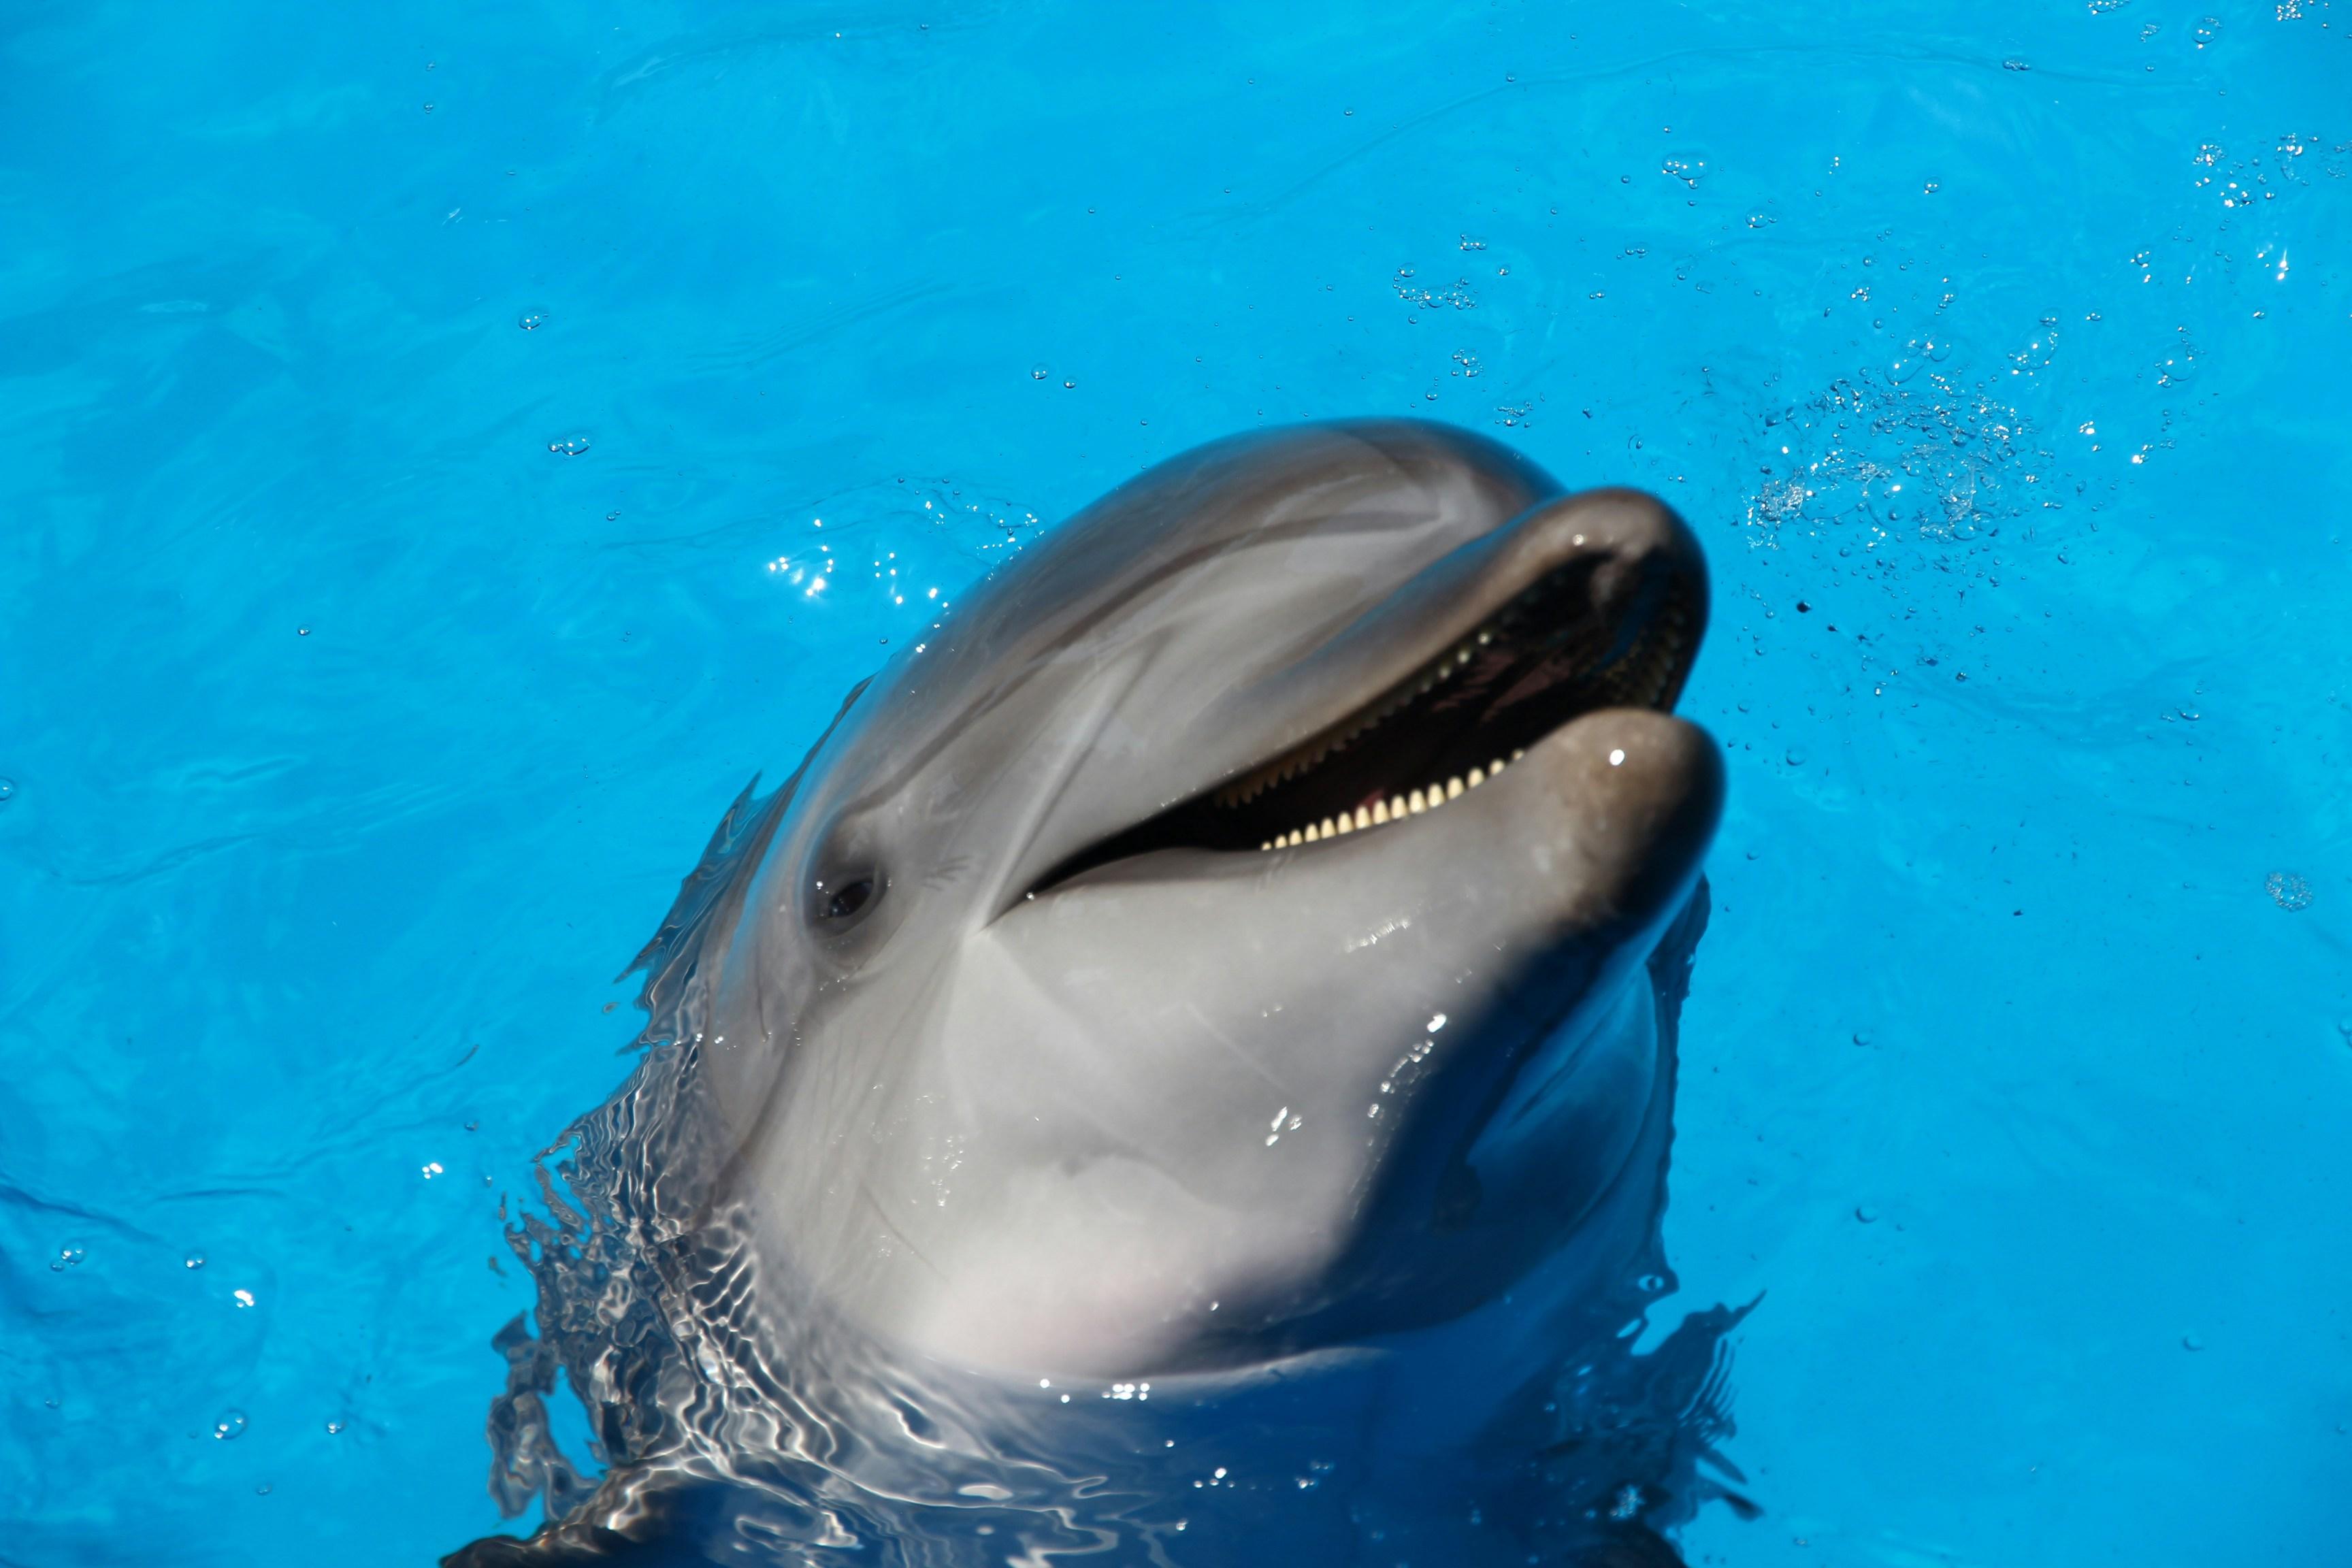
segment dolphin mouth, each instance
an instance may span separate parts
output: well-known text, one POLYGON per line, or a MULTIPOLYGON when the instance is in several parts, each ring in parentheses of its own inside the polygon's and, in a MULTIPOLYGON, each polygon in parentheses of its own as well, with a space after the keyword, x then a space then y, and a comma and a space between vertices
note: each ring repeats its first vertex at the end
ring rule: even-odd
MULTIPOLYGON (((1696 542, 1678 517, 1644 497, 1629 540, 1622 526, 1572 532, 1566 522, 1485 552, 1488 570, 1441 584, 1445 602, 1433 607, 1423 585, 1412 583, 1354 627, 1391 656, 1418 630, 1424 653, 1403 678, 1375 686, 1373 694, 1278 753, 1064 859, 1031 889, 1033 896, 1099 867, 1168 848, 1258 854, 1370 832, 1444 806, 1477 788, 1551 733, 1586 714, 1617 707, 1671 712, 1695 661, 1706 620, 1706 576, 1696 542)), ((1528 531, 1528 519, 1501 532, 1528 531)))

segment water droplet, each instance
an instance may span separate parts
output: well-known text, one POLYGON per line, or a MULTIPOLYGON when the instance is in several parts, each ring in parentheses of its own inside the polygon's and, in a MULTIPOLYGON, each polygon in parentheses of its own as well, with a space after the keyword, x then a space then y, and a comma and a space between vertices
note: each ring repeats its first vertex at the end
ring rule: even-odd
POLYGON ((2293 912, 2309 908, 2313 900, 2313 892, 2306 879, 2299 875, 2285 871, 2274 871, 2266 878, 2264 885, 2266 891, 2280 909, 2293 912))
POLYGON ((591 444, 590 438, 583 434, 550 441, 548 448, 551 453, 570 457, 581 455, 590 449, 591 444))
POLYGON ((1874 1043, 1874 1036, 1868 1030, 1855 1030, 1852 1036, 1852 1043, 1857 1047, 1869 1047, 1874 1043))
POLYGON ((1076 383, 1074 379, 1066 379, 1062 383, 1063 386, 1065 390, 1075 389, 1076 383))
POLYGON ((184 1258, 184 1267, 190 1270, 199 1269, 205 1267, 206 1260, 205 1255, 199 1252, 192 1252, 184 1258))
POLYGON ((67 1245, 61 1247, 49 1264, 51 1270, 59 1272, 80 1266, 86 1257, 86 1248, 78 1245, 67 1245))
POLYGON ((324 1425, 324 1428, 327 1434, 331 1436, 340 1435, 345 1428, 345 1422, 340 1419, 327 1421, 324 1425))
POLYGON ((234 1440, 244 1433, 247 1425, 247 1418, 243 1412, 233 1409, 225 1413, 213 1426, 212 1434, 216 1440, 234 1440))
POLYGON ((1879 1216, 1878 1212, 1874 1206, 1864 1205, 1857 1206, 1853 1212, 1855 1219, 1864 1225, 1875 1223, 1879 1216))
POLYGON ((2192 1332, 2183 1335, 2181 1342, 2183 1348, 2190 1352, 2201 1352, 2205 1347, 2205 1342, 2200 1335, 2192 1332))
POLYGON ((1786 763, 1791 767, 1801 767, 1807 762, 1807 753, 1801 748, 1791 747, 1785 752, 1786 763))
POLYGON ((2024 60, 2011 58, 2003 59, 2001 63, 2003 70, 2021 72, 2028 71, 2032 68, 2029 63, 2024 60))
POLYGON ((1031 374, 1033 380, 1043 382, 1048 378, 1050 373, 1048 367, 1041 363, 1032 367, 1031 374))
POLYGON ((267 1496, 270 1494, 273 1489, 270 1483, 264 1482, 257 1485, 256 1489, 257 1495, 267 1496))
POLYGON ((519 319, 518 325, 521 330, 528 331, 536 330, 545 323, 546 318, 544 312, 533 311, 525 314, 519 319))
POLYGON ((13 799, 16 787, 15 780, 0 776, 0 805, 4 805, 13 799))

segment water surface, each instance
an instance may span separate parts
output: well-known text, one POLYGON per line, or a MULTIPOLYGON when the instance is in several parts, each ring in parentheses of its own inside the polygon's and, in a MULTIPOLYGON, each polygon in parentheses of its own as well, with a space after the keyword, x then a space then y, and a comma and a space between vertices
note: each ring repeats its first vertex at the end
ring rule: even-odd
POLYGON ((0 1554, 20 1563, 418 1563, 497 1527, 481 1423, 505 1369, 489 1339, 533 1298, 501 1235, 533 1191, 530 1157, 620 1079, 635 1024, 614 981, 744 781, 788 770, 844 691, 994 561, 1144 465, 1231 430, 1322 416, 1417 413, 1495 433, 1568 480, 1657 489, 1699 528, 1717 574, 1717 624, 1684 708, 1728 746, 1733 790, 1689 1011, 1667 1244, 1684 1289, 1657 1316, 1764 1295, 1738 1333, 1735 1458, 1766 1515, 1705 1514, 1685 1540, 1695 1563, 1946 1565, 2334 1560, 2352 1493, 2352 980, 2347 980, 2347 479, 2352 479, 2352 16, 2320 0, 2228 4, 1190 6, 1151 14, 1016 5, 301 8, 239 2, 184 11, 20 5, 0 18, 0 1554))

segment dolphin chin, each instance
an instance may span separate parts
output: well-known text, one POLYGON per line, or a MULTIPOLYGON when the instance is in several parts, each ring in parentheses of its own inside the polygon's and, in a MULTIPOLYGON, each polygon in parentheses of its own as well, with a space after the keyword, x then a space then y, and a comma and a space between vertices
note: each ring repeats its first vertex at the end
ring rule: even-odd
POLYGON ((1033 547, 851 698, 789 784, 736 804, 646 953, 648 1057, 615 1100, 575 1126, 562 1227, 528 1220, 516 1247, 539 1279, 544 1355, 501 1339, 518 1370, 492 1424, 506 1497, 570 1475, 533 1413, 559 1360, 596 1420, 606 1482, 531 1545, 481 1543, 455 1561, 549 1560, 690 1536, 768 1539, 771 1561, 863 1542, 922 1563, 1001 1561, 1011 1542, 1150 1563, 1236 1563, 1412 1542, 1434 1561, 1672 1563, 1659 1535, 1714 1492, 1694 1467, 1727 1429, 1717 1343, 1738 1314, 1702 1314, 1640 1357, 1622 1331, 1670 1282, 1660 1246, 1679 1006, 1706 905, 1699 865, 1722 808, 1723 764, 1712 741, 1672 712, 1705 630, 1707 579, 1690 531, 1656 499, 1622 489, 1572 494, 1492 442, 1431 425, 1366 421, 1216 443, 1139 477, 1033 547))

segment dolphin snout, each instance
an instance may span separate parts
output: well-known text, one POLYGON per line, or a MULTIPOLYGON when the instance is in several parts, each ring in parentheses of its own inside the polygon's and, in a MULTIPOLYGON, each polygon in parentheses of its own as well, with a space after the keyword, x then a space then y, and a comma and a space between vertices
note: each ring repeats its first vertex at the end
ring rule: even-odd
POLYGON ((1719 749, 1703 730, 1674 714, 1642 709, 1609 709, 1582 716, 1544 739, 1510 770, 1494 806, 1533 816, 1525 842, 1530 853, 1557 858, 1565 889, 1572 890, 1577 923, 1649 921, 1679 897, 1695 874, 1721 816, 1726 773, 1719 749))

